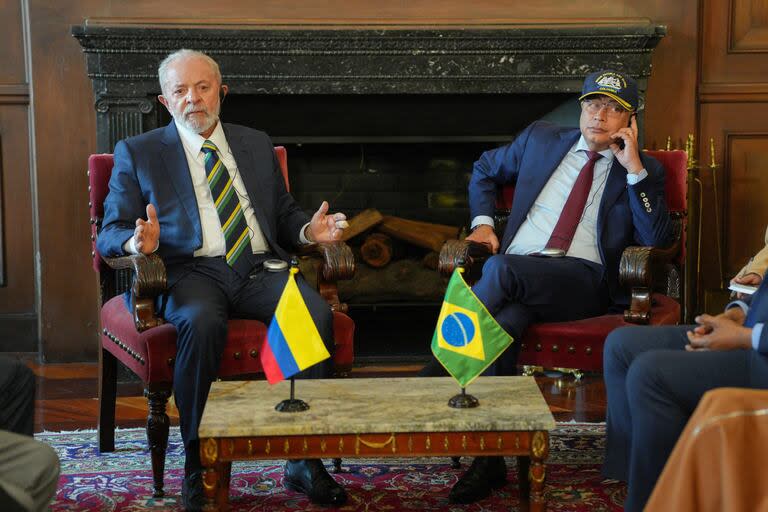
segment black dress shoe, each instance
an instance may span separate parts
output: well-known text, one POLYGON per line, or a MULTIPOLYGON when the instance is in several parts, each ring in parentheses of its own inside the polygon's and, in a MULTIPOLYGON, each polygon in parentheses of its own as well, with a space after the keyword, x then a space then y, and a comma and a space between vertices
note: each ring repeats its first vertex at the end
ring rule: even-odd
POLYGON ((284 481, 284 486, 292 490, 306 494, 313 503, 324 505, 341 506, 347 501, 347 495, 345 491, 329 474, 319 459, 306 459, 308 460, 287 461, 285 466, 284 481))
POLYGON ((182 505, 185 511, 190 512, 201 512, 206 504, 206 499, 203 491, 202 478, 202 471, 193 471, 186 474, 182 486, 182 505))
POLYGON ((493 457, 476 457, 469 468, 453 487, 449 494, 449 502, 460 504, 469 504, 489 496, 492 489, 502 488, 506 482, 506 465, 503 457, 495 456, 493 457))

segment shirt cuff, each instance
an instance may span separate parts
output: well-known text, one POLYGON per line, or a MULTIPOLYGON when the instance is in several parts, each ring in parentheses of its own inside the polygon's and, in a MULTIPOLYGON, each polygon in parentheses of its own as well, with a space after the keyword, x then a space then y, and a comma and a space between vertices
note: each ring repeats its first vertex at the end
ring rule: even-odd
MULTIPOLYGON (((123 251, 127 254, 135 255, 140 253, 136 247, 135 243, 135 239, 133 236, 123 244, 123 251)), ((159 248, 159 242, 152 252, 153 253, 157 252, 159 248)))
POLYGON ((299 236, 299 239, 302 244, 307 245, 313 243, 313 242, 308 239, 305 235, 305 232, 310 223, 308 222, 301 228, 299 236))
POLYGON ((745 302, 742 300, 736 300, 731 302, 726 305, 725 310, 732 309, 730 308, 736 307, 740 307, 746 316, 748 314, 749 310, 749 305, 745 302))
POLYGON ((138 254, 138 250, 136 249, 134 236, 133 238, 133 236, 123 244, 123 249, 124 253, 133 255, 138 254))
POLYGON ((470 228, 472 230, 481 225, 489 225, 492 229, 494 226, 494 221, 492 217, 483 215, 477 215, 472 221, 470 228))
POLYGON ((637 173, 627 173, 627 177, 626 177, 628 185, 634 185, 638 183, 647 177, 649 173, 645 170, 647 169, 643 169, 637 173))
POLYGON ((752 328, 752 346, 755 351, 758 351, 759 347, 759 344, 764 323, 756 323, 752 328))

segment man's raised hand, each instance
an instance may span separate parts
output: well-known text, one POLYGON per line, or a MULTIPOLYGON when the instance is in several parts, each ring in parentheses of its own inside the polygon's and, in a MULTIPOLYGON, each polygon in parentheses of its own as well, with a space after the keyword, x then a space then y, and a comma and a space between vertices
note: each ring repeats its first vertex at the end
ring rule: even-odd
POLYGON ((150 203, 146 206, 147 221, 140 218, 136 220, 136 226, 134 232, 134 242, 137 252, 147 255, 153 253, 157 248, 159 243, 160 227, 155 207, 150 203))
POLYGON ((320 207, 312 217, 307 232, 307 238, 312 242, 328 242, 340 239, 344 229, 349 226, 344 213, 338 213, 328 214, 329 206, 328 201, 323 201, 320 207))

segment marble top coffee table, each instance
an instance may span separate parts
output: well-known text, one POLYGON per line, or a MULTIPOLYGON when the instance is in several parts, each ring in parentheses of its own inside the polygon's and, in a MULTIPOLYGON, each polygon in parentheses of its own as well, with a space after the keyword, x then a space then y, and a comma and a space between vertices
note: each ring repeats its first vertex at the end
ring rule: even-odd
POLYGON ((529 501, 530 511, 544 510, 545 461, 549 450, 549 431, 555 427, 555 422, 533 377, 480 377, 466 390, 480 400, 480 406, 472 409, 454 409, 447 405, 448 400, 460 390, 454 379, 446 378, 393 378, 306 380, 296 381, 296 396, 311 405, 309 410, 296 413, 277 412, 274 405, 289 396, 289 381, 272 386, 264 381, 242 381, 215 382, 212 386, 199 429, 202 461, 205 467, 204 486, 211 511, 227 508, 231 462, 237 460, 369 457, 477 456, 518 456, 519 475, 529 475, 520 479, 521 501, 529 501))

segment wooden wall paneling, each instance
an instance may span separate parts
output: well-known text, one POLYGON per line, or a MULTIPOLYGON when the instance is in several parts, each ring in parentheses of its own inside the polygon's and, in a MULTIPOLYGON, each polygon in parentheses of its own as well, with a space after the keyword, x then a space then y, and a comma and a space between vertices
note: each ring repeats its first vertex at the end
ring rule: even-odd
POLYGON ((0 77, 0 352, 36 352, 38 348, 38 325, 33 226, 34 215, 32 198, 29 132, 29 89, 25 61, 25 1, 4 1, 0 5, 0 44, 3 50, 0 54, 0 67, 3 71, 0 77))
POLYGON ((768 48, 768 3, 764 0, 731 0, 731 7, 730 11, 731 19, 730 27, 729 48, 730 53, 751 52, 765 52, 768 48))
POLYGON ((724 144, 725 148, 724 161, 728 173, 725 177, 724 208, 726 213, 724 238, 725 242, 724 265, 726 276, 734 276, 745 262, 765 245, 764 241, 765 229, 768 224, 768 202, 763 191, 768 191, 768 125, 763 133, 752 133, 726 134, 724 144))
POLYGON ((768 188, 768 103, 729 103, 705 103, 701 105, 701 137, 698 150, 702 168, 701 174, 704 184, 702 249, 702 266, 700 280, 702 290, 719 288, 729 280, 763 244, 766 227, 768 223, 768 207, 765 202, 765 192, 768 188), (722 275, 724 283, 720 283, 720 273, 716 250, 717 244, 714 186, 710 169, 710 137, 714 141, 719 213, 720 234, 722 255, 722 275))
POLYGON ((768 3, 764 0, 704 0, 702 22, 702 47, 701 80, 703 84, 731 84, 764 83, 768 82, 768 3))
POLYGON ((219 19, 224 24, 255 22, 270 23, 288 22, 396 25, 400 23, 431 25, 437 24, 508 23, 516 16, 518 21, 579 20, 585 23, 617 23, 626 18, 644 17, 669 26, 669 31, 653 55, 654 72, 649 84, 646 118, 646 140, 665 140, 672 125, 681 138, 694 129, 697 0, 666 1, 658 0, 579 0, 567 3, 557 0, 480 0, 470 3, 463 0, 425 0, 417 2, 390 0, 351 2, 344 0, 307 0, 300 3, 275 0, 252 2, 241 0, 191 0, 177 4, 170 13, 167 2, 140 0, 129 2, 105 2, 98 0, 24 0, 28 5, 34 91, 34 123, 40 232, 38 242, 40 253, 41 343, 44 359, 52 361, 95 360, 97 343, 98 309, 96 277, 90 267, 85 167, 87 156, 95 150, 95 115, 91 83, 85 72, 85 59, 76 40, 70 36, 70 26, 91 18, 119 23, 132 22, 161 22, 170 16, 187 19, 191 24, 219 19))

